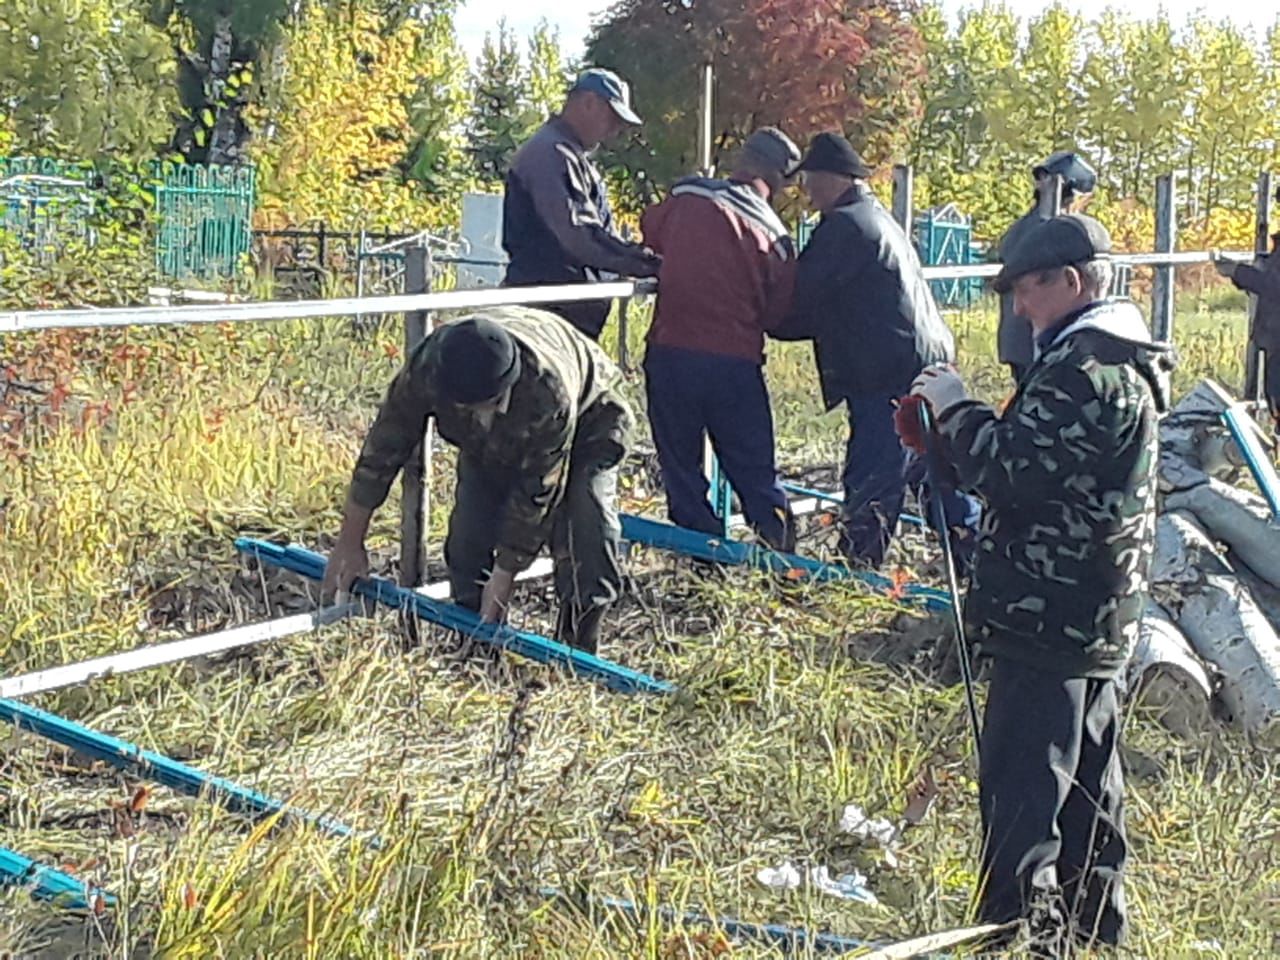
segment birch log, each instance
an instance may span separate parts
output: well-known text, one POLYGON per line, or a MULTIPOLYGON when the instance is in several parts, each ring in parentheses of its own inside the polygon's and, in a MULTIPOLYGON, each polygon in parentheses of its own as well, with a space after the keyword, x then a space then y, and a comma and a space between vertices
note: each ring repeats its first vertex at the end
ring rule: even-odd
POLYGON ((1176 622, 1199 656, 1217 668, 1222 680, 1220 696, 1232 720, 1252 738, 1280 746, 1280 638, 1247 589, 1190 514, 1173 510, 1158 519, 1156 555, 1153 570, 1153 596, 1176 617, 1176 622))
POLYGON ((1153 713, 1161 724, 1180 737, 1194 739, 1214 723, 1210 706, 1213 689, 1208 670, 1194 653, 1189 642, 1166 612, 1156 603, 1148 603, 1142 621, 1138 639, 1126 673, 1126 685, 1132 702, 1153 713))
POLYGON ((1274 519, 1266 502, 1260 497, 1215 479, 1167 494, 1164 501, 1166 510, 1181 510, 1193 515, 1199 525, 1214 541, 1224 544, 1259 577, 1275 587, 1280 587, 1280 522, 1274 519))

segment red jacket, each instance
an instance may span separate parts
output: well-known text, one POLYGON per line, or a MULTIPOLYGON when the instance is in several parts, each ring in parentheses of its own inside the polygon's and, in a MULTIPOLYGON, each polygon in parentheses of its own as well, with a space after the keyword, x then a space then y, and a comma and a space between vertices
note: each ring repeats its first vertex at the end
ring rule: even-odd
POLYGON ((647 343, 763 363, 764 333, 783 321, 790 304, 795 268, 795 249, 783 223, 759 192, 750 183, 689 177, 678 182, 664 201, 646 210, 641 220, 645 243, 663 256, 654 318, 647 343))

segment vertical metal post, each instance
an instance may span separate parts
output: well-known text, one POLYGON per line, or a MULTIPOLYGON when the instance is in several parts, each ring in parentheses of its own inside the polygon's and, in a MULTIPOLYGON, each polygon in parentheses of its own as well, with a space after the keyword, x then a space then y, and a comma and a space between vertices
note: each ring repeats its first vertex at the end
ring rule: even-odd
POLYGON ((1039 203, 1039 211, 1042 217, 1055 217, 1060 215, 1062 211, 1062 198, 1064 183, 1063 177, 1059 174, 1054 174, 1048 189, 1041 193, 1039 203))
MULTIPOLYGON (((1171 342, 1173 335, 1175 290, 1175 269, 1172 263, 1156 266, 1152 294, 1153 333, 1157 341, 1171 342)), ((1158 177, 1156 185, 1155 234, 1155 253, 1173 253, 1176 245, 1176 175, 1172 172, 1158 177)))
POLYGON ((625 373, 631 373, 631 367, 628 348, 629 312, 631 301, 630 297, 618 299, 618 345, 617 352, 619 368, 625 373))
POLYGON ((359 233, 357 259, 356 297, 364 297, 364 278, 366 235, 365 227, 361 226, 359 233))
POLYGON ((913 226, 913 171, 910 165, 900 164, 893 167, 893 193, 892 198, 893 216, 910 239, 913 226))
MULTIPOLYGON (((1261 374, 1264 362, 1263 352, 1255 343, 1254 338, 1257 307, 1257 297, 1250 294, 1248 334, 1246 346, 1244 397, 1249 402, 1261 401, 1264 383, 1261 374)), ((1261 172, 1258 177, 1256 203, 1254 246, 1255 256, 1267 255, 1270 230, 1269 216, 1272 191, 1272 175, 1268 172, 1261 172)))
POLYGON ((713 97, 714 76, 713 65, 709 62, 703 65, 702 76, 702 87, 700 116, 701 122, 699 151, 701 174, 708 177, 712 175, 713 115, 714 104, 713 97))
MULTIPOLYGON (((703 65, 700 119, 700 135, 699 152, 701 172, 705 177, 714 175, 712 153, 713 149, 714 79, 713 65, 709 62, 703 65)), ((705 437, 704 442, 704 472, 710 485, 711 503, 713 511, 721 521, 723 535, 728 538, 731 507, 731 497, 727 481, 723 476, 711 446, 710 437, 705 437)))
MULTIPOLYGON (((402 473, 401 542, 399 581, 402 587, 415 588, 422 582, 426 533, 429 520, 429 503, 431 468, 432 426, 429 422, 426 432, 406 463, 402 473)), ((405 294, 429 293, 432 273, 431 253, 427 246, 414 244, 405 248, 405 294)), ((431 330, 431 317, 427 311, 414 311, 405 313, 404 355, 406 359, 431 330)))

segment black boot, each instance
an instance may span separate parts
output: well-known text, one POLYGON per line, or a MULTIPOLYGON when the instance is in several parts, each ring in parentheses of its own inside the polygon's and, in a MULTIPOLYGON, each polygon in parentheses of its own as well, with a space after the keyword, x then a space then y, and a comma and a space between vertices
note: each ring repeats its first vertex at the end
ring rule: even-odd
POLYGON ((556 638, 559 642, 594 655, 598 649, 598 634, 606 608, 602 606, 594 606, 585 611, 575 610, 571 604, 566 604, 561 607, 557 622, 556 638))

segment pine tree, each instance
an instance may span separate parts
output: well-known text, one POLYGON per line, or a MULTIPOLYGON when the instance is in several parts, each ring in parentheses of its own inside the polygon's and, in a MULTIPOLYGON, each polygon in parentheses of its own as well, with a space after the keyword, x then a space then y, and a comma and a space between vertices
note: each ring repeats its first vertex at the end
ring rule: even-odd
POLYGON ((481 179, 491 182, 502 180, 517 149, 533 130, 536 120, 529 106, 526 91, 526 75, 513 33, 503 19, 498 26, 497 35, 487 34, 472 84, 472 112, 469 124, 470 148, 474 170, 481 179))

